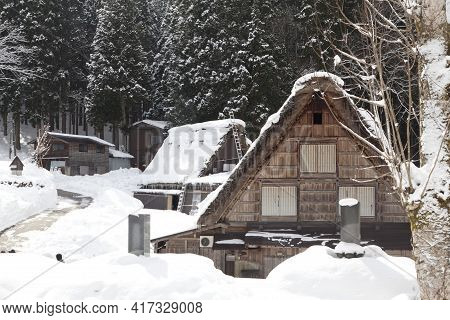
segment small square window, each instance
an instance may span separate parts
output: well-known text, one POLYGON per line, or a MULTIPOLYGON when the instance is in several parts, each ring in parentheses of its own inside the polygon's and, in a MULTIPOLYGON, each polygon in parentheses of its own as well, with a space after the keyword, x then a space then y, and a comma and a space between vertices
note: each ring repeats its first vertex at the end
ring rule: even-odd
POLYGON ((88 152, 88 145, 86 144, 79 144, 79 152, 88 152))
POLYGON ((321 125, 322 123, 322 113, 318 112, 319 113, 313 113, 313 124, 316 125, 321 125))
POLYGON ((100 145, 97 145, 96 148, 96 152, 99 153, 104 153, 104 148, 105 150, 104 146, 100 145))

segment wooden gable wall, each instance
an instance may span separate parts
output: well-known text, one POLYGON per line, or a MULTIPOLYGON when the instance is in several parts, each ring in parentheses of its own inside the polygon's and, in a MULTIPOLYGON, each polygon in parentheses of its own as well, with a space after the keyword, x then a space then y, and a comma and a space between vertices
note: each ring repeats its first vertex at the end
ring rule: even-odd
POLYGON ((260 169, 254 180, 241 195, 239 199, 233 206, 227 218, 227 222, 272 221, 338 221, 338 187, 343 186, 369 186, 375 188, 375 218, 364 218, 363 221, 386 222, 406 222, 407 219, 397 197, 393 192, 387 178, 378 178, 377 173, 370 162, 363 154, 362 148, 358 146, 355 140, 336 120, 323 100, 315 100, 300 117, 296 123, 289 131, 286 138, 271 156, 269 162, 260 169), (273 217, 261 216, 261 189, 263 185, 283 185, 296 186, 297 210, 297 216, 273 217), (300 169, 300 147, 305 144, 336 145, 336 171, 332 173, 303 173, 300 169), (322 124, 313 125, 313 113, 322 113, 322 124))

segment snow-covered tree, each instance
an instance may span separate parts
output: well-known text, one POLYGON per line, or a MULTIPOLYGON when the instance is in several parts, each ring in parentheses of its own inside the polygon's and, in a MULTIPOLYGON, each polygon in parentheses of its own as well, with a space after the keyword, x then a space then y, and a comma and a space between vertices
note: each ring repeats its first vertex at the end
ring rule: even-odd
POLYGON ((238 116, 257 126, 264 121, 266 116, 281 104, 286 95, 286 88, 290 87, 288 72, 284 59, 283 47, 275 41, 270 22, 275 10, 269 1, 240 1, 236 0, 214 1, 201 0, 201 1, 175 1, 168 9, 163 24, 163 34, 160 44, 161 49, 153 65, 153 80, 157 87, 154 99, 154 110, 170 111, 171 119, 177 123, 195 122, 215 119, 228 109, 234 109, 238 116))
POLYGON ((358 106, 365 105, 369 116, 363 120, 377 139, 372 148, 386 165, 386 172, 390 175, 411 223, 413 249, 422 299, 450 299, 450 141, 449 137, 450 119, 450 108, 448 92, 450 84, 450 70, 446 64, 446 52, 448 44, 445 39, 447 27, 444 11, 444 0, 422 2, 401 0, 363 0, 358 16, 347 16, 337 0, 335 10, 341 14, 342 24, 357 33, 361 46, 350 48, 346 39, 329 39, 336 56, 336 70, 345 76, 352 85, 348 94, 358 106), (417 129, 416 124, 420 125, 420 158, 414 155, 417 129))
POLYGON ((119 142, 118 126, 120 125, 123 132, 126 135, 130 120, 130 115, 146 100, 148 80, 148 69, 146 55, 141 42, 142 38, 142 29, 139 20, 139 11, 134 0, 104 0, 103 7, 98 10, 98 23, 92 47, 92 52, 89 64, 89 112, 90 120, 96 127, 101 128, 107 123, 113 124, 114 143, 118 146, 119 142))
POLYGON ((25 61, 27 56, 32 55, 32 49, 27 45, 23 34, 18 27, 5 23, 0 25, 0 81, 3 82, 16 80, 19 76, 33 76, 33 69, 28 68, 25 61))

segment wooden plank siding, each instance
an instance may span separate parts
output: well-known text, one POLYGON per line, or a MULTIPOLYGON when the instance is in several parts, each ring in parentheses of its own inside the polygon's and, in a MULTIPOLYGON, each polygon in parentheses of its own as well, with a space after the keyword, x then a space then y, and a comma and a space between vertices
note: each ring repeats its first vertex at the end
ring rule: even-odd
MULTIPOLYGON (((380 168, 372 169, 372 163, 384 163, 363 156, 374 152, 363 149, 362 144, 352 137, 335 119, 323 100, 313 99, 310 94, 302 96, 296 96, 280 115, 279 125, 288 127, 289 131, 276 127, 266 135, 262 134, 252 150, 248 153, 222 190, 199 221, 210 229, 197 229, 190 234, 174 235, 164 239, 166 245, 159 251, 165 253, 195 253, 211 258, 217 268, 227 274, 239 277, 257 277, 264 278, 282 261, 301 252, 314 242, 300 240, 296 245, 289 241, 285 242, 265 236, 258 238, 247 234, 258 232, 271 232, 281 234, 288 232, 309 236, 316 234, 329 236, 328 243, 319 239, 317 244, 333 247, 339 240, 340 221, 338 209, 340 187, 374 187, 374 217, 361 217, 361 231, 362 241, 380 246, 396 255, 409 255, 411 232, 406 215, 400 204, 398 196, 392 191, 392 184, 380 168), (279 187, 290 187, 295 193, 297 214, 292 216, 262 215, 263 190, 266 186, 275 191, 279 187), (202 235, 213 236, 217 239, 242 239, 240 246, 228 247, 200 248, 199 239, 202 235), (302 147, 306 145, 310 153, 314 149, 316 162, 311 161, 307 171, 301 161, 302 147), (335 166, 326 163, 326 159, 333 159, 335 166), (313 115, 322 112, 321 118, 313 115), (315 164, 324 161, 322 165, 315 164)), ((343 99, 332 99, 333 108, 341 110, 337 116, 351 128, 355 129, 356 115, 343 99)), ((280 240, 291 239, 290 234, 280 240)))
MULTIPOLYGON (((398 197, 392 192, 386 179, 378 179, 376 171, 372 167, 371 162, 365 157, 353 138, 339 125, 325 106, 311 106, 298 120, 297 124, 292 127, 287 138, 281 143, 265 165, 260 169, 253 182, 243 193, 231 210, 227 220, 231 222, 256 221, 267 220, 267 217, 261 217, 261 195, 262 186, 275 185, 290 185, 298 188, 297 203, 298 212, 297 221, 338 221, 338 199, 339 187, 364 186, 375 187, 375 216, 363 218, 375 221, 403 222, 407 221, 406 216, 399 203, 398 197), (305 158, 310 152, 315 152, 310 162, 316 169, 306 168, 301 159, 302 153, 305 158), (313 125, 313 112, 322 112, 322 125, 313 125), (327 156, 335 162, 335 167, 328 164, 322 164, 327 156)), ((269 217, 271 221, 287 219, 284 217, 269 217)))

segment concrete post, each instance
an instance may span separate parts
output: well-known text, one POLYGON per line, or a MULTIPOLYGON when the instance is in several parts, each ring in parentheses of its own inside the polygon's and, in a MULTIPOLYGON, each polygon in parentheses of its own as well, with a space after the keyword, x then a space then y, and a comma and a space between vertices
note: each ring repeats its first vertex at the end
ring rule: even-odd
POLYGON ((144 243, 143 244, 144 252, 144 256, 150 256, 151 250, 151 243, 150 224, 150 217, 149 213, 144 215, 139 215, 140 220, 143 225, 143 239, 144 243))
POLYGON ((339 201, 341 215, 341 241, 348 243, 354 243, 359 245, 361 240, 360 227, 360 221, 359 204, 358 200, 351 198, 347 198, 339 201))
POLYGON ((138 216, 134 215, 129 215, 128 222, 128 252, 137 255, 142 255, 149 256, 151 252, 151 246, 150 223, 150 214, 139 214, 138 216))

